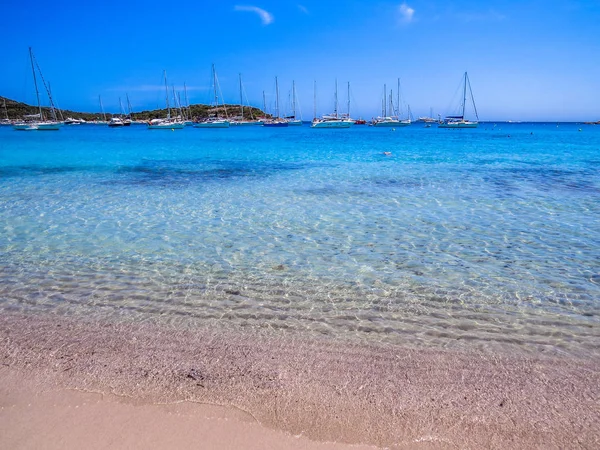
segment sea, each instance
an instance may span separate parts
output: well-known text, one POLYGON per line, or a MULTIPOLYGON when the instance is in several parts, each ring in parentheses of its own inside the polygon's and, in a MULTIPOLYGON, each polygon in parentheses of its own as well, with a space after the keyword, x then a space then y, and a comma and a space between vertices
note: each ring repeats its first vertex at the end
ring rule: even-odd
POLYGON ((216 327, 229 330, 253 330, 342 341, 405 345, 411 347, 600 356, 600 127, 574 123, 488 123, 476 129, 440 129, 417 123, 398 129, 363 126, 341 129, 239 127, 226 129, 149 130, 143 125, 114 129, 99 125, 64 126, 59 132, 19 132, 0 126, 0 309, 1 313, 53 314, 89 320, 163 324, 173 328, 216 327))

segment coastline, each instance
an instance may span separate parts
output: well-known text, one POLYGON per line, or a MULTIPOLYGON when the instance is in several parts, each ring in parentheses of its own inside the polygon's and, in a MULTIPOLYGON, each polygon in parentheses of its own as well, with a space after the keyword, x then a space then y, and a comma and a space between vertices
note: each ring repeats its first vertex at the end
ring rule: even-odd
POLYGON ((0 378, 6 387, 14 375, 42 393, 58 389, 80 390, 117 396, 139 405, 193 403, 225 406, 229 412, 244 411, 265 427, 316 441, 398 448, 411 448, 420 443, 437 448, 500 448, 508 446, 521 448, 594 447, 600 443, 600 394, 600 363, 590 358, 514 355, 491 352, 419 349, 398 346, 350 343, 271 332, 236 332, 213 329, 181 330, 166 326, 109 322, 94 322, 49 314, 29 315, 6 312, 0 318, 0 378))
POLYGON ((58 449, 82 448, 91 449, 121 448, 136 449, 159 448, 197 448, 200 441, 202 448, 242 448, 252 450, 261 450, 267 448, 284 448, 294 450, 370 450, 376 447, 314 442, 303 436, 293 436, 284 432, 263 427, 249 414, 231 408, 191 402, 165 404, 141 403, 129 398, 78 390, 43 386, 19 371, 4 368, 0 368, 0 444, 3 448, 58 449))

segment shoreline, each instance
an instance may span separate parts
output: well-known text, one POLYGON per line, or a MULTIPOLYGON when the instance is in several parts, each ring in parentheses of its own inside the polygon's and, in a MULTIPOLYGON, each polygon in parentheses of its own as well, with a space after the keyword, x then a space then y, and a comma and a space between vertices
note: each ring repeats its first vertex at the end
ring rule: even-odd
POLYGON ((426 441, 435 448, 570 447, 594 447, 600 443, 600 363, 590 358, 499 354, 494 352, 417 349, 393 345, 341 343, 325 339, 308 339, 283 333, 236 332, 211 329, 177 330, 167 326, 105 322, 91 322, 53 315, 28 315, 4 312, 0 319, 0 378, 4 382, 16 373, 28 383, 36 383, 40 392, 55 389, 73 389, 115 395, 139 404, 190 402, 217 405, 246 412, 267 428, 282 431, 292 436, 302 435, 314 441, 402 448, 426 441))
POLYGON ((141 403, 129 398, 71 389, 44 387, 21 372, 0 367, 0 444, 3 448, 58 449, 82 448, 91 449, 121 448, 136 449, 159 448, 196 448, 201 441, 203 448, 242 448, 252 450, 261 450, 267 448, 283 448, 295 450, 375 450, 373 446, 352 446, 330 442, 324 443, 312 441, 301 435, 293 436, 284 432, 263 427, 249 414, 232 408, 191 402, 182 402, 167 404, 141 403))

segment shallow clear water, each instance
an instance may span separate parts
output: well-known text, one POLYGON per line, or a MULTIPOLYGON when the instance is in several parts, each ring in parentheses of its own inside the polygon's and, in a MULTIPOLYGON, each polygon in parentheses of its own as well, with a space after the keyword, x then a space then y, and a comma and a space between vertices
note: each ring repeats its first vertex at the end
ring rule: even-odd
POLYGON ((227 327, 267 327, 343 338, 450 347, 470 346, 590 354, 600 347, 600 127, 571 124, 483 124, 476 130, 444 130, 417 124, 396 131, 357 126, 348 130, 311 129, 307 126, 275 129, 249 127, 222 129, 147 130, 143 125, 118 130, 93 125, 65 127, 59 132, 19 132, 0 126, 0 306, 2 310, 40 311, 137 321, 160 320, 179 326, 210 324, 227 327))

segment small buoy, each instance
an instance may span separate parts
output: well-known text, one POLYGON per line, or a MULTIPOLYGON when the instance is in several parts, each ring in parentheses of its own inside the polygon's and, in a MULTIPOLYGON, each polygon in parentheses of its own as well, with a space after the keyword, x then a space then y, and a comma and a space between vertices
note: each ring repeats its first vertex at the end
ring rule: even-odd
POLYGON ((391 152, 387 151, 383 153, 385 156, 391 156, 391 152))
POLYGON ((583 130, 580 128, 577 130, 580 132, 583 130))
POLYGON ((171 131, 174 131, 174 128, 172 128, 171 131))

